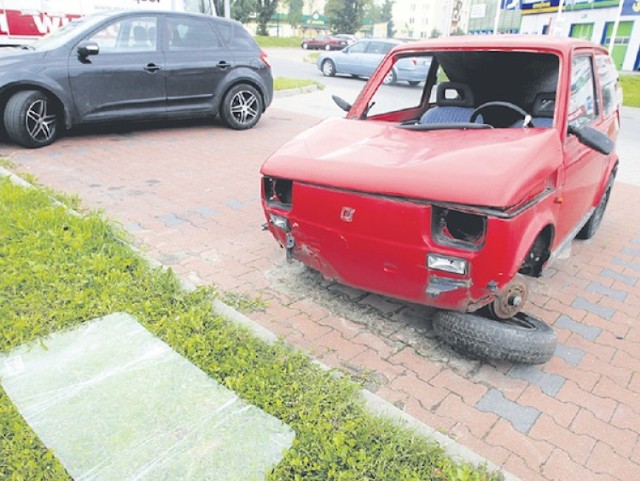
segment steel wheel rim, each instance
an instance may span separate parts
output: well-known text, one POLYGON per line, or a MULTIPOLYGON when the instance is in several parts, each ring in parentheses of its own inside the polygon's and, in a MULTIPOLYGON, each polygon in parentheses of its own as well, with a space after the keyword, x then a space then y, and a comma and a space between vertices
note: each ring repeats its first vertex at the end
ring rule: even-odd
POLYGON ((247 90, 242 90, 234 95, 231 101, 231 109, 230 107, 231 115, 241 124, 248 124, 258 117, 258 109, 259 103, 257 97, 251 92, 247 90))
POLYGON ((34 141, 41 142, 46 142, 52 139, 55 135, 57 119, 55 113, 49 113, 49 102, 45 99, 37 99, 28 106, 25 117, 26 128, 29 135, 34 141))
POLYGON ((323 65, 323 72, 326 76, 330 76, 333 71, 333 67, 330 61, 325 61, 323 65))
POLYGON ((393 81, 394 75, 393 71, 390 71, 385 77, 383 80, 383 84, 388 85, 392 83, 393 81))

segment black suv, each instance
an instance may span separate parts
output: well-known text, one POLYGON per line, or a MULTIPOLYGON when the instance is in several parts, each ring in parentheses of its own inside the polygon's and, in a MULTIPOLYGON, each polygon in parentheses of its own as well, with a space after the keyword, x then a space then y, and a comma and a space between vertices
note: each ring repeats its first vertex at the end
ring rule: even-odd
POLYGON ((266 55, 240 23, 206 15, 150 11, 146 10, 95 14, 80 18, 28 47, 0 49, 0 108, 6 134, 15 143, 31 148, 42 147, 53 142, 62 129, 81 124, 115 121, 139 121, 219 115, 226 125, 235 129, 253 128, 273 98, 273 79, 266 55))

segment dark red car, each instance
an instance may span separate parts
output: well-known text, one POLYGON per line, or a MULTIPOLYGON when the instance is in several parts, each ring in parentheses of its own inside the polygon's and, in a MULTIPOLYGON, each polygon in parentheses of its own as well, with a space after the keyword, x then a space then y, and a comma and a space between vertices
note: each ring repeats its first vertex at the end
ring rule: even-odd
POLYGON ((614 144, 619 128, 620 91, 617 73, 605 48, 577 39, 525 36, 455 37, 401 45, 388 54, 352 106, 336 99, 348 113, 344 119, 327 119, 289 142, 263 164, 262 200, 270 231, 291 259, 296 259, 339 282, 371 292, 444 309, 434 320, 434 330, 451 345, 475 356, 534 363, 547 361, 556 347, 555 332, 543 322, 521 312, 526 303, 529 277, 539 276, 546 265, 575 237, 587 239, 596 233, 605 210, 618 165, 614 144), (394 64, 405 57, 422 58, 430 65, 423 90, 387 86, 382 83, 394 64))
POLYGON ((301 46, 304 49, 320 49, 329 51, 330 50, 340 50, 344 48, 350 44, 345 38, 340 38, 329 35, 317 35, 316 37, 303 39, 301 46))

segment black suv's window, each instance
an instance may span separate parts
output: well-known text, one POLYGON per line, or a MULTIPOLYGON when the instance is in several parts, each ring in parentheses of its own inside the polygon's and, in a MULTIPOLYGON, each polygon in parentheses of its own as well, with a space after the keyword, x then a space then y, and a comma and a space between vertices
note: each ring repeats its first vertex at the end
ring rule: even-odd
MULTIPOLYGON (((225 44, 229 44, 230 48, 235 51, 240 50, 256 50, 257 44, 249 32, 241 25, 233 25, 233 35, 229 32, 230 38, 230 42, 225 40, 225 44)), ((223 27, 231 32, 232 26, 227 24, 217 24, 216 26, 220 32, 220 27, 223 27)))
POLYGON ((169 36, 168 41, 168 49, 172 51, 179 50, 209 49, 221 46, 221 42, 210 23, 207 19, 197 19, 185 17, 170 17, 166 19, 168 27, 167 32, 169 36))
POLYGON ((112 23, 91 35, 87 40, 98 44, 101 53, 140 52, 156 50, 157 40, 157 17, 153 16, 141 16, 137 17, 128 17, 112 23))
POLYGON ((592 59, 590 55, 580 55, 574 57, 572 61, 571 83, 571 87, 568 118, 569 123, 579 125, 589 123, 598 116, 598 109, 593 70, 592 59))

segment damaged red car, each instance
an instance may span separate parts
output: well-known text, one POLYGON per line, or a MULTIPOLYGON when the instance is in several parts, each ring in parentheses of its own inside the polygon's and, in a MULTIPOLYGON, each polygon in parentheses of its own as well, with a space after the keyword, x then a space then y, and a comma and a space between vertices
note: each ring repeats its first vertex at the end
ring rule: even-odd
POLYGON ((523 313, 528 295, 528 277, 538 277, 546 265, 574 238, 588 239, 596 233, 607 204, 619 163, 614 144, 618 133, 621 92, 615 68, 605 48, 582 40, 536 36, 454 37, 400 45, 387 55, 352 105, 336 97, 336 103, 348 113, 343 119, 327 119, 296 137, 268 159, 262 167, 262 202, 270 231, 291 260, 296 259, 333 280, 363 290, 443 309, 433 320, 436 333, 455 348, 476 357, 531 363, 546 362, 554 353, 556 342, 555 333, 545 322, 523 313), (422 89, 403 89, 383 82, 395 63, 405 58, 422 58, 429 67, 422 89))

